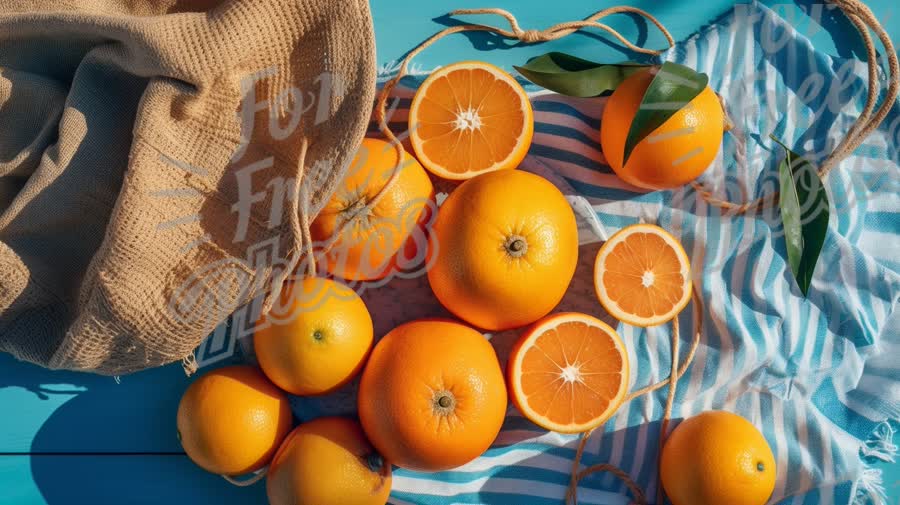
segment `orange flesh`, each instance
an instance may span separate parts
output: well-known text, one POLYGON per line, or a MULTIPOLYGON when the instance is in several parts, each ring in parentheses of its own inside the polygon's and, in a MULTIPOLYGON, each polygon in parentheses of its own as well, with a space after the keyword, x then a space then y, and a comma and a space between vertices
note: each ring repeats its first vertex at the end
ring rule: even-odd
POLYGON ((679 303, 683 296, 684 286, 687 281, 682 274, 680 261, 674 249, 658 235, 647 233, 634 233, 615 246, 605 260, 602 282, 609 298, 618 304, 623 311, 645 318, 668 313, 679 303))
POLYGON ((416 133, 422 141, 421 150, 430 160, 449 172, 460 173, 485 170, 508 158, 517 147, 527 122, 526 113, 522 108, 522 98, 508 83, 499 79, 486 70, 476 68, 455 70, 435 80, 427 90, 418 111, 416 133))
POLYGON ((625 366, 621 353, 612 337, 604 330, 579 321, 569 321, 547 330, 537 338, 522 358, 521 390, 530 408, 536 413, 555 423, 562 425, 589 423, 604 414, 619 394, 622 385, 625 366))

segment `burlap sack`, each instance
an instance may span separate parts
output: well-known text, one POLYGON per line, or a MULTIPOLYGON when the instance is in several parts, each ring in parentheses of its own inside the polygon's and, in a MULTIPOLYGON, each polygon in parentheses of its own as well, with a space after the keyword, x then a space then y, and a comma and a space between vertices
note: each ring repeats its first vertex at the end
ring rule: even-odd
POLYGON ((46 367, 123 374, 185 358, 226 315, 267 288, 283 257, 299 249, 299 238, 289 231, 291 202, 312 217, 324 204, 343 174, 368 120, 375 87, 374 39, 368 4, 363 0, 0 0, 0 350, 46 367), (302 173, 300 199, 293 200, 293 181, 302 173), (299 160, 303 144, 308 145, 304 163, 299 160))

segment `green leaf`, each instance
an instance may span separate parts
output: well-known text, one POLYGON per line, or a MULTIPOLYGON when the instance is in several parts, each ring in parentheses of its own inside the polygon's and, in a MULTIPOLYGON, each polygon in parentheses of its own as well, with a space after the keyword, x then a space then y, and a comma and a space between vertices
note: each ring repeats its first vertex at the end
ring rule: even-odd
POLYGON ((802 292, 806 296, 808 292, 814 270, 827 233, 829 214, 829 200, 824 186, 814 166, 806 159, 791 150, 774 136, 769 136, 786 150, 786 157, 779 165, 780 197, 780 206, 787 250, 788 262, 802 292))
POLYGON ((646 90, 638 110, 633 119, 626 139, 622 164, 624 166, 636 145, 697 96, 707 86, 708 78, 707 74, 699 73, 688 67, 666 61, 660 68, 646 90))
POLYGON ((540 86, 564 95, 579 97, 593 97, 612 90, 627 77, 639 69, 649 67, 646 65, 630 62, 618 64, 600 64, 558 52, 553 52, 531 59, 526 65, 513 67, 527 79, 540 86))

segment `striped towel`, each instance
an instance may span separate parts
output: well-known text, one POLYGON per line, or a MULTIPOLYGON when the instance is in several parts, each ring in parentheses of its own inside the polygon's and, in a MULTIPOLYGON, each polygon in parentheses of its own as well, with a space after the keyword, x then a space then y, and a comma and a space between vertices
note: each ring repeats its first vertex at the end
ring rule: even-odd
MULTIPOLYGON (((713 408, 739 413, 760 428, 775 453, 779 472, 771 503, 844 504, 873 502, 880 491, 880 474, 867 466, 876 459, 890 460, 896 451, 891 438, 900 418, 900 313, 894 311, 900 296, 900 155, 900 113, 896 106, 881 127, 825 180, 833 208, 828 233, 808 297, 801 294, 789 270, 778 212, 729 217, 704 202, 691 188, 645 194, 619 180, 605 164, 599 141, 599 126, 605 98, 569 99, 531 87, 536 122, 533 145, 521 168, 542 174, 572 197, 577 209, 591 208, 597 221, 583 227, 582 264, 562 308, 602 314, 593 292, 590 270, 598 241, 622 227, 640 221, 657 223, 679 238, 691 258, 694 275, 706 305, 703 338, 692 367, 680 382, 673 414, 676 421, 713 408)), ((724 97, 737 128, 726 136, 721 154, 702 179, 719 194, 741 202, 777 190, 777 162, 783 155, 767 137, 771 132, 816 161, 831 150, 857 117, 865 97, 866 68, 858 61, 834 58, 815 50, 808 40, 768 8, 755 3, 739 7, 661 56, 709 74, 711 87, 724 97)), ((452 471, 430 474, 396 470, 391 504, 561 504, 568 483, 577 437, 541 431, 511 407, 504 428, 492 448, 476 461, 452 471)), ((664 389, 626 404, 588 444, 583 464, 612 463, 630 474, 651 498, 656 494, 659 434, 666 393, 664 389)), ((440 315, 442 310, 434 300, 409 293, 427 292, 427 282, 419 277, 363 294, 375 317, 377 335, 414 316, 440 315), (392 308, 418 306, 419 313, 378 319, 392 308)), ((633 366, 632 390, 670 376, 669 327, 642 329, 618 323, 618 330, 628 346, 633 366)), ((627 504, 624 485, 601 473, 582 480, 579 503, 627 504)), ((354 393, 352 386, 328 399, 296 399, 296 412, 302 419, 335 412, 352 413, 354 393)), ((410 91, 406 89, 391 120, 395 131, 404 131, 410 91)), ((690 309, 680 319, 683 340, 695 330, 690 309)), ((493 335, 501 361, 513 336, 493 335)), ((409 78, 409 88, 415 88, 420 78, 409 78)))

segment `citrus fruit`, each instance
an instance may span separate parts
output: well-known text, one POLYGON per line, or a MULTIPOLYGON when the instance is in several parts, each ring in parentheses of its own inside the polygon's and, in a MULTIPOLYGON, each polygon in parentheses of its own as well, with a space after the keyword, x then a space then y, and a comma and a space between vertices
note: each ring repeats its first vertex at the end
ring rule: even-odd
POLYGON ((382 140, 365 138, 359 148, 347 174, 331 198, 311 225, 312 238, 319 243, 335 240, 324 256, 328 273, 350 280, 371 280, 384 278, 391 272, 396 254, 411 240, 414 233, 422 233, 420 225, 428 214, 433 196, 433 186, 426 172, 416 160, 404 151, 402 161, 395 146, 382 140), (400 171, 398 177, 385 189, 396 168, 400 171), (386 191, 374 205, 370 204, 382 190, 386 191))
POLYGON ((715 158, 721 145, 724 128, 724 114, 718 98, 708 86, 697 96, 636 145, 623 167, 623 162, 626 137, 646 91, 653 79, 655 70, 648 68, 636 72, 624 80, 607 100, 602 116, 601 129, 601 146, 607 162, 620 178, 632 185, 651 190, 674 188, 692 181, 708 168, 715 158))
POLYGON ((416 156, 425 168, 437 176, 454 180, 466 179, 491 171, 516 168, 525 156, 530 146, 533 133, 533 111, 527 94, 511 75, 491 64, 473 61, 466 61, 442 67, 431 74, 418 89, 411 103, 409 114, 410 141, 416 156))
POLYGON ((768 500, 775 486, 776 466, 773 454, 765 438, 750 422, 738 415, 721 411, 708 411, 683 421, 671 434, 663 447, 660 462, 661 480, 666 493, 674 505, 764 505, 768 500))
POLYGON ((595 317, 578 313, 560 313, 548 316, 537 322, 522 335, 511 351, 507 369, 508 385, 513 403, 525 417, 545 429, 562 433, 578 433, 590 430, 602 424, 615 413, 624 400, 629 380, 629 359, 623 343, 614 329, 595 317))
POLYGON ((385 505, 391 490, 391 465, 382 459, 367 440, 359 424, 353 420, 337 417, 325 417, 301 424, 286 438, 271 463, 267 476, 267 495, 271 505, 385 505))
POLYGON ((308 277, 300 281, 286 285, 281 294, 281 303, 276 305, 277 309, 262 317, 254 337, 254 348, 259 364, 266 376, 280 388, 295 395, 318 395, 331 392, 349 382, 362 368, 373 343, 373 322, 363 301, 351 288, 332 280, 316 277, 308 277))
POLYGON ((485 174, 464 182, 450 194, 439 210, 429 241, 429 263, 428 278, 434 294, 447 309, 465 321, 487 330, 502 330, 526 325, 549 313, 561 300, 575 271, 578 254, 578 234, 574 213, 562 193, 548 181, 531 173, 515 170, 507 170, 485 174))
POLYGON ((503 375, 494 349, 482 334, 462 324, 440 320, 420 320, 401 325, 391 331, 377 344, 363 373, 358 396, 359 415, 363 428, 374 446, 389 462, 404 468, 421 471, 440 471, 463 465, 482 454, 491 444, 499 432, 506 412, 507 398, 503 375))
POLYGON ((256 471, 268 464, 281 442, 291 429, 292 415, 287 396, 270 382, 258 368, 241 365, 226 367, 210 371, 200 377, 189 386, 181 399, 177 413, 177 427, 182 446, 191 460, 209 472, 232 476, 256 471))
POLYGON ((609 314, 622 321, 636 326, 645 327, 662 324, 674 318, 686 305, 691 297, 692 285, 689 260, 681 244, 670 234, 656 225, 636 224, 624 228, 612 236, 599 250, 595 262, 595 290, 600 302, 609 314))

